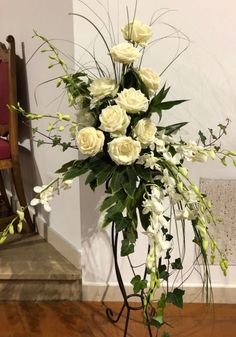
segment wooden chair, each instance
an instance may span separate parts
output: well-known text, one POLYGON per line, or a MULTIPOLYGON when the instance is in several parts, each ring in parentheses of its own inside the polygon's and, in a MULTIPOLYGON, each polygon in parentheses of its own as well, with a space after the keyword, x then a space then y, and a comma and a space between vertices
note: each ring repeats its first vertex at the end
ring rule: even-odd
MULTIPOLYGON (((16 66, 15 43, 13 36, 7 36, 8 48, 0 42, 0 186, 1 200, 4 204, 5 212, 0 213, 0 224, 2 229, 4 224, 5 225, 10 222, 15 215, 8 199, 1 170, 10 170, 12 177, 15 189, 20 204, 23 208, 27 205, 22 179, 19 159, 18 136, 18 118, 17 113, 9 111, 7 105, 16 105, 17 101, 16 82, 16 66)), ((34 226, 28 210, 27 208, 25 211, 25 217, 26 221, 23 227, 23 232, 30 232, 34 231, 34 226)))

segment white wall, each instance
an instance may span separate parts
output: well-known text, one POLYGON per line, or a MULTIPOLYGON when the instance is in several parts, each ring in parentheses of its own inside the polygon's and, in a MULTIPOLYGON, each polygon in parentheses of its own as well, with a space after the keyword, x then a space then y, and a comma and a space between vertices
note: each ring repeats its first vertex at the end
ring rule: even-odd
MULTIPOLYGON (((232 120, 228 136, 222 141, 223 147, 236 150, 235 134, 236 126, 236 95, 234 89, 236 85, 236 41, 235 37, 236 25, 234 15, 236 8, 235 0, 227 0, 223 2, 210 0, 196 2, 183 0, 171 1, 162 1, 148 0, 144 1, 138 1, 137 18, 147 23, 154 11, 161 8, 167 8, 177 10, 164 15, 154 27, 154 36, 159 38, 171 32, 171 28, 163 24, 166 23, 176 27, 187 35, 191 41, 191 47, 162 75, 162 82, 172 86, 170 97, 178 99, 187 98, 191 101, 165 114, 162 124, 189 121, 190 123, 181 134, 196 140, 198 129, 205 130, 209 127, 215 128, 219 122, 223 122, 228 117, 232 120)), ((81 182, 81 223, 84 275, 84 282, 90 284, 103 284, 108 281, 115 282, 115 274, 111 273, 112 261, 109 233, 99 230, 98 225, 98 213, 96 209, 97 202, 101 199, 103 189, 101 188, 95 194, 87 189, 81 182)), ((179 39, 164 39, 148 50, 143 64, 161 72, 174 56, 178 47, 179 39)), ((91 49, 96 45, 96 55, 110 68, 110 63, 100 39, 92 27, 80 18, 75 17, 74 23, 75 31, 75 42, 91 49)), ((206 165, 197 164, 191 166, 191 175, 197 183, 200 177, 229 178, 236 178, 236 171, 233 166, 226 168, 215 162, 210 162, 206 165)), ((125 5, 129 5, 130 13, 133 13, 135 1, 104 1, 99 1, 107 7, 110 3, 110 13, 116 36, 117 29, 127 21, 125 5)), ((85 1, 96 12, 92 14, 85 6, 74 0, 75 11, 84 14, 97 23, 102 32, 107 36, 105 31, 95 14, 96 13, 108 23, 106 14, 96 0, 85 1)), ((236 285, 236 267, 230 267, 228 278, 224 278, 218 267, 213 266, 212 271, 212 279, 213 285, 236 285)), ((189 242, 186 260, 186 268, 192 263, 194 255, 191 230, 187 229, 189 242)), ((141 262, 143 251, 145 252, 144 239, 141 239, 135 263, 141 262)), ((126 282, 130 281, 130 272, 126 262, 122 260, 122 272, 126 282)), ((195 274, 188 279, 188 285, 200 285, 199 275, 195 274)), ((81 62, 88 60, 83 52, 77 48, 76 55, 81 62)), ((185 46, 182 40, 179 47, 185 46)))
MULTIPOLYGON (((31 38, 33 34, 33 28, 41 34, 49 38, 65 39, 72 42, 72 43, 56 41, 55 44, 69 55, 73 56, 73 22, 73 18, 67 14, 72 11, 72 1, 68 0, 43 0, 39 1, 35 0, 27 0, 17 1, 1 0, 0 5, 0 39, 3 43, 7 35, 11 34, 15 37, 17 54, 22 58, 22 43, 24 43, 26 60, 28 60, 35 50, 42 42, 31 38)), ((49 59, 44 55, 38 52, 27 65, 27 72, 30 106, 32 112, 52 113, 61 110, 67 114, 67 110, 66 98, 60 106, 60 98, 50 104, 60 93, 55 87, 55 82, 38 87, 37 92, 38 106, 34 98, 35 90, 40 83, 56 76, 61 73, 53 70, 48 70, 49 59)), ((26 150, 30 148, 29 141, 25 140, 23 143, 26 149, 22 153, 22 160, 24 180, 30 188, 37 184, 48 183, 55 170, 60 167, 62 163, 77 157, 77 151, 67 151, 63 154, 59 148, 52 148, 48 146, 43 146, 38 149, 35 145, 32 150, 31 154, 26 150), (34 156, 34 163, 31 162, 34 156)), ((79 186, 76 182, 74 188, 55 198, 52 203, 54 208, 49 215, 45 214, 45 218, 53 229, 67 240, 76 250, 80 249, 80 223, 79 186)), ((48 122, 37 122, 32 125, 38 124, 42 131, 46 129, 48 122)), ((27 130, 24 131, 28 134, 27 130)))

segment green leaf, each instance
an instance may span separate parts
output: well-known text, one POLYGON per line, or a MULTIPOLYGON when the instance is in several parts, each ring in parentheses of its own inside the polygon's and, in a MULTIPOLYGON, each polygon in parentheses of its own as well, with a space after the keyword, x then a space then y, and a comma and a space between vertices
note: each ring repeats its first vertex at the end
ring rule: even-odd
POLYGON ((121 213, 114 215, 114 221, 116 225, 116 231, 119 232, 125 229, 126 229, 132 225, 132 220, 130 218, 126 217, 123 216, 122 213, 121 213))
POLYGON ((177 123, 169 125, 165 127, 157 127, 157 130, 160 131, 164 130, 165 134, 167 135, 171 135, 171 134, 176 132, 181 128, 187 124, 189 123, 187 122, 179 122, 181 123, 177 123))
POLYGON ((172 269, 176 269, 181 270, 183 269, 183 266, 180 258, 175 259, 175 262, 171 263, 172 269))
POLYGON ((164 85, 157 95, 154 96, 151 101, 149 105, 148 111, 150 114, 154 112, 156 112, 160 115, 159 116, 161 120, 161 111, 159 107, 160 103, 164 100, 170 88, 165 89, 165 85, 164 85))
POLYGON ((74 160, 70 161, 62 165, 63 166, 54 173, 62 173, 66 172, 69 168, 75 165, 76 163, 79 164, 79 161, 74 160))
POLYGON ((97 174, 97 184, 98 186, 102 184, 110 178, 113 173, 113 172, 115 168, 114 166, 112 167, 111 165, 107 165, 106 167, 97 174))
POLYGON ((85 181, 85 185, 89 184, 93 181, 96 180, 96 177, 92 171, 91 170, 87 177, 85 181))
POLYGON ((152 182, 152 178, 151 171, 150 169, 145 169, 143 165, 141 165, 137 164, 136 166, 135 164, 135 169, 137 176, 138 176, 144 180, 150 183, 152 182))
POLYGON ((79 176, 87 172, 88 170, 88 169, 87 165, 80 165, 82 166, 74 167, 70 167, 64 175, 63 178, 64 182, 66 180, 74 179, 74 178, 79 176))
POLYGON ((201 130, 199 130, 198 134, 200 137, 200 139, 203 145, 207 144, 206 143, 207 137, 205 136, 201 130))
POLYGON ((158 268, 158 270, 157 277, 166 281, 168 280, 169 276, 169 271, 168 273, 166 265, 160 265, 158 268))
POLYGON ((164 324, 164 311, 166 304, 166 296, 163 292, 161 296, 161 297, 157 304, 157 309, 156 313, 154 317, 152 317, 151 324, 159 328, 164 324))
POLYGON ((142 93, 148 98, 149 98, 149 93, 147 88, 141 78, 137 71, 136 71, 132 68, 129 70, 128 70, 124 76, 123 81, 123 87, 128 89, 129 88, 133 88, 137 90, 141 90, 142 93))
POLYGON ((124 176, 125 168, 121 168, 119 167, 115 169, 112 176, 111 183, 110 187, 111 187, 113 193, 115 193, 122 189, 122 183, 124 180, 124 176))
POLYGON ((60 144, 61 140, 61 137, 57 136, 54 136, 53 140, 52 138, 52 147, 54 147, 60 144))
POLYGON ((107 197, 103 200, 102 204, 99 209, 100 211, 101 212, 113 205, 117 200, 116 195, 112 195, 112 196, 107 197))
POLYGON ((130 243, 128 239, 124 239, 122 240, 121 251, 121 256, 127 256, 133 253, 134 251, 134 244, 130 243))
POLYGON ((62 148, 63 152, 67 150, 71 145, 71 142, 65 143, 67 142, 64 142, 60 145, 62 145, 62 148))
POLYGON ((161 110, 168 110, 177 105, 184 103, 185 102, 189 100, 176 100, 174 101, 168 101, 160 103, 158 107, 161 110))
POLYGON ((180 308, 183 308, 183 296, 185 292, 184 290, 177 288, 175 288, 173 292, 168 292, 167 295, 167 302, 172 304, 180 308))
POLYGON ((163 332, 161 337, 170 337, 170 334, 167 332, 163 332))
POLYGON ((132 278, 131 283, 133 286, 133 290, 135 294, 139 293, 142 290, 146 288, 147 288, 147 280, 143 279, 141 279, 140 275, 137 275, 132 278))
POLYGON ((133 198, 136 188, 136 186, 137 176, 135 170, 132 168, 134 167, 126 167, 125 175, 123 176, 124 178, 122 184, 123 187, 125 191, 130 198, 133 198))

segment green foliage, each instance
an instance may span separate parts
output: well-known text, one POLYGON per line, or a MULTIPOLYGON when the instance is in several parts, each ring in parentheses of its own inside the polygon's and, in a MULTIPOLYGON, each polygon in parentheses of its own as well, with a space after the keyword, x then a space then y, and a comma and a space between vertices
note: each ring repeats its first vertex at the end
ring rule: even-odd
POLYGON ((127 256, 133 253, 134 251, 134 244, 132 243, 127 239, 123 239, 122 241, 121 248, 121 256, 124 257, 122 256, 127 256))
POLYGON ((168 292, 167 295, 167 302, 172 304, 180 308, 183 308, 183 296, 185 292, 184 290, 177 288, 175 288, 173 292, 168 292))
POLYGON ((183 269, 182 262, 180 258, 178 258, 174 260, 176 261, 172 263, 171 262, 172 269, 182 270, 183 269))
POLYGON ((131 283, 133 286, 133 290, 135 294, 139 293, 142 290, 146 288, 147 288, 147 280, 143 279, 142 280, 140 275, 137 275, 132 278, 131 283))
POLYGON ((187 122, 179 122, 181 123, 177 123, 166 126, 167 127, 162 127, 158 126, 157 129, 159 131, 165 130, 164 131, 164 132, 166 135, 170 135, 177 132, 178 131, 183 127, 189 123, 187 122))
POLYGON ((158 279, 162 279, 166 281, 168 280, 169 276, 169 271, 168 273, 166 265, 159 265, 158 269, 157 274, 158 279))
POLYGON ((167 332, 163 332, 161 337, 170 337, 170 334, 167 332))
POLYGON ((158 300, 156 314, 152 317, 151 321, 151 325, 153 325, 159 328, 164 324, 164 310, 166 306, 166 300, 167 302, 166 296, 163 292, 162 294, 159 301, 158 300))
POLYGON ((133 88, 137 90, 141 90, 142 93, 148 98, 149 98, 149 95, 148 90, 142 80, 140 76, 136 70, 132 68, 130 68, 125 74, 123 78, 123 88, 133 88))

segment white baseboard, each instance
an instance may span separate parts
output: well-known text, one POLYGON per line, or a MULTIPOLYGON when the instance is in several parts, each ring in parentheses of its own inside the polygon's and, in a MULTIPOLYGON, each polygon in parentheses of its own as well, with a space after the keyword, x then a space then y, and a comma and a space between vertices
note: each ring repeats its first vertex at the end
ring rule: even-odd
POLYGON ((46 224, 42 220, 37 217, 36 221, 39 235, 41 236, 57 250, 63 256, 76 267, 76 268, 81 269, 81 254, 80 250, 79 250, 71 244, 62 236, 56 231, 52 228, 46 224))
MULTIPOLYGON (((118 285, 114 283, 111 283, 107 285, 102 283, 96 283, 84 282, 82 286, 82 300, 87 301, 122 301, 122 296, 119 289, 118 285)), ((212 287, 213 293, 213 299, 214 303, 219 303, 236 304, 236 287, 227 287, 218 285, 212 287)), ((191 286, 187 285, 185 288, 184 303, 205 303, 203 292, 202 294, 202 287, 195 285, 191 286)), ((125 284, 127 294, 132 294, 132 286, 125 284)), ((132 301, 135 301, 135 298, 132 298, 132 301)))

